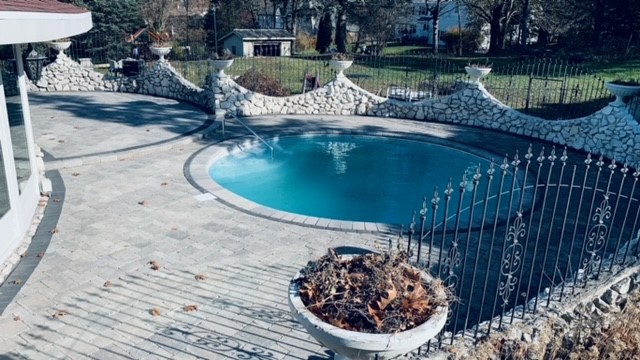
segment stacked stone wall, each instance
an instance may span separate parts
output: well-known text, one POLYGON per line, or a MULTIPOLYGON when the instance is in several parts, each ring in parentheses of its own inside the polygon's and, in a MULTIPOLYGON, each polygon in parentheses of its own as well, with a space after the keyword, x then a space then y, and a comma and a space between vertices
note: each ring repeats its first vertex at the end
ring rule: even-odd
POLYGON ((449 123, 492 129, 548 141, 560 145, 597 154, 637 167, 640 162, 640 126, 623 106, 609 105, 589 116, 570 120, 547 120, 523 114, 508 107, 495 98, 480 84, 464 84, 461 90, 449 96, 417 102, 406 102, 374 95, 359 87, 344 76, 339 76, 333 81, 320 88, 303 94, 284 97, 273 97, 253 92, 237 84, 230 76, 213 76, 208 83, 212 85, 201 89, 179 75, 168 62, 156 62, 152 67, 143 69, 140 75, 133 77, 106 77, 66 57, 61 57, 43 69, 42 78, 30 87, 32 91, 118 91, 160 96, 185 101, 199 106, 209 112, 219 110, 240 116, 295 114, 363 115, 449 123))

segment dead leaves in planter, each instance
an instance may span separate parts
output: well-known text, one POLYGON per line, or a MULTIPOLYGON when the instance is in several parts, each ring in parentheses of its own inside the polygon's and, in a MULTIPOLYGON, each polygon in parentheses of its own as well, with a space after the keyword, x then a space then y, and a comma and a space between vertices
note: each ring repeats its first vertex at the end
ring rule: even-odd
POLYGON ((407 330, 417 326, 429 319, 437 308, 447 304, 447 297, 436 296, 437 281, 425 282, 419 269, 413 268, 409 263, 406 252, 400 251, 392 253, 371 253, 363 255, 343 258, 330 249, 328 254, 316 261, 310 262, 303 271, 302 277, 296 280, 299 285, 299 293, 303 302, 309 310, 325 321, 343 329, 372 333, 391 333, 407 330))

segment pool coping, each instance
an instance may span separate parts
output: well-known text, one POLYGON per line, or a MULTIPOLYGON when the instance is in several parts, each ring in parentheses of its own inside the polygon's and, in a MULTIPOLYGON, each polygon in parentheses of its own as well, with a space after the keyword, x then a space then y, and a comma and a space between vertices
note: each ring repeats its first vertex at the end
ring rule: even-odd
MULTIPOLYGON (((243 134, 228 137, 205 147, 192 155, 185 164, 184 173, 190 183, 204 194, 211 194, 215 200, 235 209, 251 215, 289 224, 340 231, 394 234, 399 234, 403 229, 403 225, 370 222, 339 220, 305 215, 282 211, 256 203, 229 191, 210 177, 208 170, 213 163, 231 153, 230 148, 238 147, 239 142, 245 145, 259 144, 260 140, 250 135, 243 134)), ((375 130, 331 129, 313 130, 306 128, 280 128, 261 133, 263 137, 268 139, 276 137, 326 135, 347 135, 381 137, 418 141, 428 140, 433 143, 450 146, 462 151, 468 152, 461 143, 446 139, 445 135, 440 134, 432 129, 426 128, 419 133, 400 132, 396 130, 375 130)), ((495 154, 482 149, 474 148, 474 155, 484 157, 495 154)))

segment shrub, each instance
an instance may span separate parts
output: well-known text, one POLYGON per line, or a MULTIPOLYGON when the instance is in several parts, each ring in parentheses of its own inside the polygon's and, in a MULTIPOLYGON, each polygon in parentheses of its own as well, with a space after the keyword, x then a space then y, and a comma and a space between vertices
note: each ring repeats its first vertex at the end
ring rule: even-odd
POLYGON ((465 29, 459 30, 458 28, 447 29, 449 30, 442 36, 442 41, 446 42, 447 50, 448 52, 458 54, 460 46, 460 31, 462 32, 462 51, 465 53, 472 53, 476 51, 480 46, 481 42, 481 34, 477 31, 470 29, 465 29))
POLYGON ((306 51, 315 49, 316 45, 316 38, 317 37, 306 34, 298 34, 296 38, 296 50, 299 51, 306 51))
POLYGON ((270 96, 290 96, 290 91, 284 88, 280 82, 272 76, 264 73, 254 68, 251 68, 234 81, 240 85, 252 91, 270 96))

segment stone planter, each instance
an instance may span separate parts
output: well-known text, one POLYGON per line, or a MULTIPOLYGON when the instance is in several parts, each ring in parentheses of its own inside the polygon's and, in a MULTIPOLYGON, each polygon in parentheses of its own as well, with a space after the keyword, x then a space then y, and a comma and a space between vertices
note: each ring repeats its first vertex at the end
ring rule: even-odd
MULTIPOLYGON (((437 335, 443 328, 446 322, 448 308, 445 306, 439 307, 429 320, 422 324, 409 330, 396 333, 380 334, 364 333, 342 329, 325 322, 307 309, 299 295, 299 285, 292 281, 289 286, 288 303, 293 316, 306 330, 312 336, 321 344, 334 352, 336 360, 363 360, 376 359, 380 360, 391 359, 416 349, 437 335)), ((423 271, 422 278, 429 282, 434 279, 423 271)), ((437 295, 445 297, 444 289, 437 295)), ((300 277, 300 272, 293 279, 300 277)), ((349 257, 353 255, 341 255, 349 257)))
POLYGON ((152 45, 150 46, 149 47, 150 51, 155 55, 159 56, 159 62, 164 62, 166 61, 164 57, 171 51, 172 47, 168 46, 156 46, 152 45))
POLYGON ((617 84, 609 82, 606 82, 605 85, 608 90, 616 97, 615 101, 614 101, 609 104, 616 106, 624 106, 625 104, 623 98, 635 95, 640 92, 640 85, 627 85, 617 84))
POLYGON ((347 69, 353 64, 353 60, 335 60, 333 59, 329 61, 330 66, 337 72, 337 77, 344 77, 343 71, 347 69))
POLYGON ((54 41, 48 43, 49 47, 57 51, 58 51, 58 57, 65 57, 64 50, 68 49, 71 45, 71 41, 54 41))
POLYGON ((491 72, 491 68, 489 67, 488 67, 487 67, 465 66, 465 70, 469 76, 470 78, 470 82, 474 84, 480 84, 480 79, 484 78, 485 77, 491 72))
POLYGON ((225 77, 224 70, 231 66, 233 63, 234 59, 210 59, 209 61, 211 65, 212 66, 216 69, 217 73, 217 77, 225 77))

